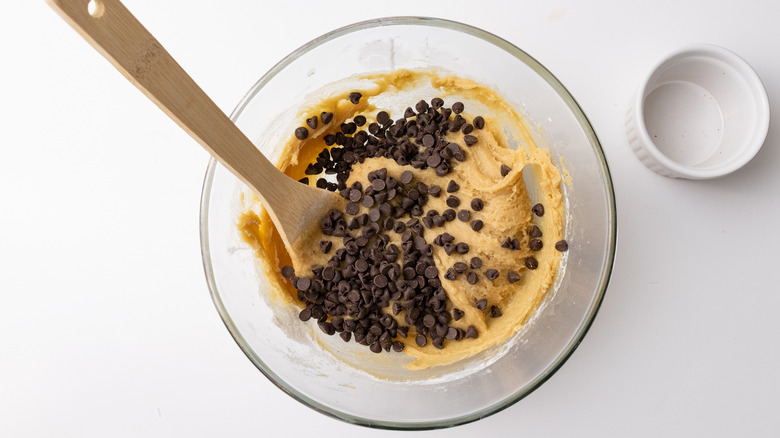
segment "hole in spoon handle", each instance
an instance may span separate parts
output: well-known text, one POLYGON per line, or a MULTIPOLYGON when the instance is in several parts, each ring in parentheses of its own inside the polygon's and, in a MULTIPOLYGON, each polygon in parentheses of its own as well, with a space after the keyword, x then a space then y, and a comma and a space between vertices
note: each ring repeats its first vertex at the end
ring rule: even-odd
POLYGON ((87 13, 94 18, 101 18, 103 15, 105 10, 105 6, 102 0, 90 0, 87 5, 87 13))

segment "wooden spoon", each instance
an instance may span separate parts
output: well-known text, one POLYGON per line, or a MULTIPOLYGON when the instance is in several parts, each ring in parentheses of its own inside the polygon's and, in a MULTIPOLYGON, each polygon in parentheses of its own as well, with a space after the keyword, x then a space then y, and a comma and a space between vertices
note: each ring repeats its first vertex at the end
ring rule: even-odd
POLYGON ((48 4, 128 79, 221 163, 256 193, 264 205, 286 245, 291 248, 298 239, 317 226, 324 215, 340 203, 339 196, 332 192, 302 184, 286 176, 271 163, 201 89, 157 41, 118 0, 47 0, 48 4))

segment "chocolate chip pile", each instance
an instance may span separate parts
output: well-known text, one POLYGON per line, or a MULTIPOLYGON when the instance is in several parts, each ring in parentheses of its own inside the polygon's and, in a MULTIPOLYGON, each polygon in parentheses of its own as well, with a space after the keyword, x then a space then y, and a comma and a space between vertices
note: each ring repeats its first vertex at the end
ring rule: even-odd
MULTIPOLYGON (((388 175, 387 169, 378 169, 368 173, 368 181, 346 184, 354 164, 363 162, 366 158, 385 157, 416 169, 432 169, 440 177, 446 176, 457 163, 467 160, 466 150, 444 138, 450 133, 460 133, 467 148, 477 144, 479 139, 471 133, 486 126, 484 119, 478 116, 469 122, 461 115, 465 106, 458 101, 447 109, 442 98, 432 98, 430 105, 423 100, 405 110, 403 118, 393 120, 386 111, 379 111, 366 130, 362 129, 369 121, 361 114, 341 124, 339 131, 323 136, 326 146, 304 172, 311 176, 323 175, 315 181, 316 187, 337 192, 348 201, 343 211, 333 210, 320 221, 323 235, 341 238, 340 246, 327 239, 320 242, 321 253, 331 255, 326 265, 312 265, 311 275, 297 275, 291 266, 283 267, 281 273, 297 289, 297 298, 306 305, 299 315, 301 321, 316 320, 320 329, 328 335, 338 334, 346 343, 353 339, 377 354, 383 350, 401 352, 412 327, 415 342, 420 348, 430 343, 441 350, 447 342, 479 337, 474 325, 462 330, 449 324, 464 317, 464 312, 452 306, 439 277, 440 273, 433 259, 433 245, 442 247, 447 254, 468 254, 470 248, 466 242, 455 242, 455 238, 446 232, 436 235, 430 244, 425 237, 425 229, 434 230, 455 219, 469 224, 477 233, 485 226, 481 219, 471 217, 484 208, 485 201, 478 198, 470 199, 471 210, 462 207, 457 194, 460 185, 451 179, 445 189, 447 210, 440 213, 434 209, 424 210, 429 197, 445 196, 439 186, 430 186, 416 180, 412 171, 406 170, 397 178, 388 175), (390 232, 400 235, 400 246, 390 242, 390 232), (335 175, 336 182, 329 181, 327 175, 335 175)), ((469 264, 459 262, 447 269, 444 278, 452 281, 464 273, 469 284, 477 284, 483 261, 478 257, 472 257, 469 264)), ((306 124, 293 132, 300 141, 308 138, 309 130, 332 121, 333 113, 325 112, 306 119, 306 124)), ((481 298, 473 305, 494 319, 503 316, 500 308, 481 298)), ((532 251, 542 249, 541 231, 536 226, 530 231, 532 251)), ((518 238, 508 238, 500 246, 511 250, 520 249, 518 238)), ((486 269, 483 274, 488 281, 494 281, 501 275, 497 269, 486 269)), ((506 274, 509 283, 517 283, 523 276, 510 269, 506 274)), ((524 260, 527 269, 535 269, 538 264, 532 256, 524 260)), ((363 95, 353 91, 348 98, 354 104, 358 104, 363 95)), ((555 245, 560 252, 569 248, 564 240, 555 245)), ((532 210, 540 217, 544 212, 540 203, 532 210)), ((506 176, 512 169, 502 164, 501 175, 506 176)), ((300 180, 309 185, 309 177, 300 180)))

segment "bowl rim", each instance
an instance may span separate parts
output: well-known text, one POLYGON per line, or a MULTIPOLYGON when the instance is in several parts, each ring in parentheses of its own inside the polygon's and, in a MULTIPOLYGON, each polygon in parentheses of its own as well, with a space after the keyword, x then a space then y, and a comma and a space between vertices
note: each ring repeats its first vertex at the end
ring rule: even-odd
POLYGON ((201 252, 204 271, 212 300, 223 322, 235 341, 250 360, 271 382, 288 395, 305 405, 327 416, 353 424, 381 429, 402 430, 428 430, 456 426, 476 421, 502 411, 530 394, 545 382, 566 362, 582 341, 592 324, 603 300, 612 273, 617 243, 617 222, 614 190, 610 170, 600 142, 593 127, 577 102, 559 80, 537 60, 516 46, 504 39, 474 26, 455 21, 432 17, 397 16, 379 18, 357 22, 331 31, 306 43, 279 61, 253 85, 237 105, 229 117, 234 123, 247 105, 261 88, 301 55, 326 42, 350 33, 368 28, 403 25, 437 27, 458 31, 481 39, 502 49, 530 67, 548 83, 565 102, 581 126, 595 154, 606 185, 609 211, 608 225, 607 259, 599 281, 599 290, 578 330, 557 358, 533 381, 502 400, 475 412, 442 420, 409 422, 378 420, 352 415, 324 405, 285 385, 284 381, 263 363, 261 358, 254 353, 236 327, 225 307, 218 292, 211 259, 208 231, 208 216, 210 201, 210 192, 218 162, 212 157, 207 167, 202 187, 200 210, 200 232, 201 252))

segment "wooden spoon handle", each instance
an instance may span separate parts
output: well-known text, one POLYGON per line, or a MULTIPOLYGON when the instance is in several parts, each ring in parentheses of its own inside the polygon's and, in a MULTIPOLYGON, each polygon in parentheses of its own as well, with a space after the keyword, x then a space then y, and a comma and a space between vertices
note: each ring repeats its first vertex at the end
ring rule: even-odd
POLYGON ((304 231, 299 224, 304 216, 309 215, 312 201, 320 203, 324 191, 306 187, 287 177, 270 162, 200 88, 159 43, 118 0, 47 0, 50 6, 64 18, 72 27, 117 68, 120 72, 234 174, 259 195, 284 237, 289 237, 288 243, 293 241, 304 231), (299 199, 291 204, 291 192, 297 192, 299 199))

